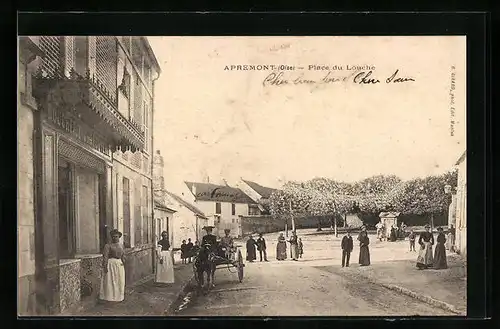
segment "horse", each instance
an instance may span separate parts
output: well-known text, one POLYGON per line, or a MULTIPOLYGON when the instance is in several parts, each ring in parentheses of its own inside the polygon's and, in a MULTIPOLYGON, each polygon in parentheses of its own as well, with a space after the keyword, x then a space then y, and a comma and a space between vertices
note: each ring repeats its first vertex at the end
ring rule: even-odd
POLYGON ((208 288, 215 287, 215 277, 216 265, 215 261, 216 255, 212 248, 216 248, 209 245, 202 246, 195 259, 194 266, 195 270, 198 280, 198 288, 201 289, 204 285, 204 274, 208 275, 207 276, 207 284, 208 288))

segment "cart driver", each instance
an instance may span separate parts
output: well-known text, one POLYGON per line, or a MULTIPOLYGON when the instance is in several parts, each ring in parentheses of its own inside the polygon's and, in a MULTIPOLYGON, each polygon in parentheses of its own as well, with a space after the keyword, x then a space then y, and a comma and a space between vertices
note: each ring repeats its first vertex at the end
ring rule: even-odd
POLYGON ((212 249, 215 248, 217 243, 217 239, 215 235, 212 234, 213 226, 205 226, 204 228, 207 233, 204 237, 203 235, 201 246, 203 247, 206 245, 210 245, 210 250, 214 250, 212 249))
POLYGON ((233 238, 229 235, 230 233, 230 229, 226 229, 224 230, 225 236, 221 238, 221 247, 225 248, 225 254, 226 258, 231 259, 232 259, 232 257, 234 249, 233 238))

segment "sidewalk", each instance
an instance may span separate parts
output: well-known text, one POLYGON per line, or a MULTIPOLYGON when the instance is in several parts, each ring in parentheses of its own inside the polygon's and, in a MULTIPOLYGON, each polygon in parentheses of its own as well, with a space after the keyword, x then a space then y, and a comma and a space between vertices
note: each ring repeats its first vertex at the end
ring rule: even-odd
MULTIPOLYGON (((387 288, 420 300, 427 303, 447 310, 456 314, 462 315, 466 314, 467 294, 466 268, 463 259, 458 255, 447 252, 448 269, 440 270, 417 270, 415 266, 417 256, 414 252, 414 259, 402 259, 396 260, 392 259, 382 260, 379 259, 370 266, 362 267, 356 264, 357 253, 355 252, 353 256, 354 263, 348 268, 342 268, 338 266, 327 269, 345 277, 357 277, 383 286, 387 288)), ((391 243, 385 246, 389 248, 400 247, 395 243, 391 243)))
POLYGON ((77 316, 163 316, 176 302, 193 277, 193 273, 192 264, 183 265, 177 263, 174 267, 175 283, 168 285, 156 285, 153 280, 147 282, 133 288, 125 296, 125 300, 119 303, 103 302, 98 303, 96 306, 81 313, 77 316))

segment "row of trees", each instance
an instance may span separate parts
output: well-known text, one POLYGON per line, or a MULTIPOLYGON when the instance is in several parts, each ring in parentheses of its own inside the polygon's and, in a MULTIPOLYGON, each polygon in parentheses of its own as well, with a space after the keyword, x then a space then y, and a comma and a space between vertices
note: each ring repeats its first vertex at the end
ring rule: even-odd
POLYGON ((445 212, 448 208, 450 195, 445 194, 444 188, 447 184, 456 188, 457 180, 457 171, 453 170, 442 175, 403 181, 399 177, 381 175, 370 177, 354 183, 339 182, 328 178, 316 178, 303 182, 288 181, 282 189, 272 194, 269 200, 269 207, 273 217, 279 219, 313 216, 331 216, 353 212, 360 212, 377 215, 383 211, 396 211, 403 214, 424 215, 432 215, 445 212))

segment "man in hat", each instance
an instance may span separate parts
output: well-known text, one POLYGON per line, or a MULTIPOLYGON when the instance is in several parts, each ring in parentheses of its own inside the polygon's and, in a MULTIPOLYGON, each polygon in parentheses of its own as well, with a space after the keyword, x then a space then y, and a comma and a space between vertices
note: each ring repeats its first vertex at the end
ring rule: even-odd
POLYGON ((217 243, 217 239, 216 236, 212 234, 213 226, 205 226, 204 228, 207 233, 205 236, 203 236, 201 245, 203 246, 207 244, 211 246, 212 249, 216 244, 217 243))
POLYGON ((230 235, 230 229, 224 229, 225 236, 221 238, 221 247, 225 248, 225 256, 229 259, 231 259, 233 253, 232 253, 234 246, 233 239, 230 235))
POLYGON ((264 261, 268 262, 266 248, 266 242, 264 238, 263 237, 263 233, 261 233, 260 232, 259 237, 257 240, 257 248, 259 252, 261 262, 263 261, 263 257, 262 257, 264 254, 264 261))
POLYGON ((343 238, 341 242, 342 256, 342 267, 349 267, 350 255, 353 250, 353 240, 351 235, 350 230, 347 230, 346 234, 343 238))

